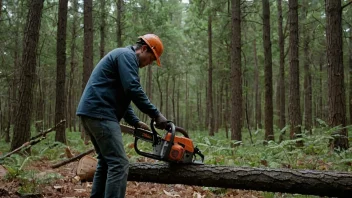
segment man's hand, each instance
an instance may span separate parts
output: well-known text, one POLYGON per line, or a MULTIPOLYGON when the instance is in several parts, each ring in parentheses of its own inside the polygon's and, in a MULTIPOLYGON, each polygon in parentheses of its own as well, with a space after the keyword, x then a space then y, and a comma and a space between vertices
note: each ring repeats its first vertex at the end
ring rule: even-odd
POLYGON ((155 123, 156 121, 155 127, 159 129, 165 129, 167 125, 167 120, 160 112, 159 114, 156 118, 155 116, 155 123))
POLYGON ((136 126, 134 127, 139 128, 146 130, 151 131, 150 127, 145 123, 141 121, 139 121, 136 125, 136 126))

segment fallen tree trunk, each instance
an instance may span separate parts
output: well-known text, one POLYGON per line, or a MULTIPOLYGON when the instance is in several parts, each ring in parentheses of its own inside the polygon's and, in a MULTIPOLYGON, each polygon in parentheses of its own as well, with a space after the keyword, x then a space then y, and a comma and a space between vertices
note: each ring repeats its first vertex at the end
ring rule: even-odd
POLYGON ((254 168, 206 165, 176 165, 160 164, 136 163, 130 165, 128 181, 148 182, 170 184, 180 184, 215 187, 241 189, 276 192, 325 196, 344 197, 351 197, 352 193, 352 174, 345 172, 333 172, 305 170, 275 169, 254 168))

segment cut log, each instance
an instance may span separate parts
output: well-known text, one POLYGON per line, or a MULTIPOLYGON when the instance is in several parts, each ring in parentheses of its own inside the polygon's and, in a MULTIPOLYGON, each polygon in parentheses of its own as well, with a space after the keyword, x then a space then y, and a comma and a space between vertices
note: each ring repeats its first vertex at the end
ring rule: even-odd
POLYGON ((176 165, 160 164, 140 163, 130 164, 128 181, 148 182, 170 184, 181 184, 214 187, 241 189, 276 192, 325 196, 344 197, 351 197, 352 193, 352 174, 347 172, 334 172, 322 171, 302 170, 280 169, 273 169, 238 167, 207 165, 176 165))

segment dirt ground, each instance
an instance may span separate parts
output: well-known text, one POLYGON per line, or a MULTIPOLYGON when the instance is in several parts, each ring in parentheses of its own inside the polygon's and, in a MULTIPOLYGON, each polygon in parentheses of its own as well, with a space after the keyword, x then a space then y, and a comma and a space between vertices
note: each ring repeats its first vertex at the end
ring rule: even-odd
MULTIPOLYGON (((49 168, 51 164, 44 161, 40 161, 32 164, 28 169, 40 171, 38 177, 51 173, 58 173, 62 175, 62 178, 57 180, 53 183, 45 185, 38 186, 39 194, 19 194, 18 189, 22 184, 17 181, 9 182, 0 181, 0 197, 9 198, 19 198, 17 197, 30 198, 35 197, 80 198, 89 197, 92 185, 92 182, 83 182, 75 180, 76 172, 76 168, 79 162, 74 162, 56 169, 49 168)), ((134 182, 128 182, 126 198, 163 198, 178 197, 182 198, 184 197, 197 198, 220 197, 250 198, 262 197, 260 192, 252 191, 247 191, 227 189, 214 189, 204 188, 197 186, 189 186, 177 184, 175 185, 158 184, 154 183, 134 182)))

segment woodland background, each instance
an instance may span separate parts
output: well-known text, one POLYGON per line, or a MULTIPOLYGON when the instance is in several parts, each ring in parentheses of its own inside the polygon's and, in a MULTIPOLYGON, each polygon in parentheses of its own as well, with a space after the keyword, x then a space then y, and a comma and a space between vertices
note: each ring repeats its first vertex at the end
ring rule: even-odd
MULTIPOLYGON (((232 140, 242 141, 242 129, 254 132, 264 128, 263 140, 283 140, 286 130, 292 140, 303 134, 312 134, 316 126, 326 123, 331 127, 343 126, 334 131, 335 140, 330 143, 336 148, 348 149, 347 125, 351 124, 352 106, 350 102, 352 95, 352 38, 351 27, 352 11, 349 0, 329 0, 324 1, 314 0, 262 0, 225 0, 192 0, 188 2, 177 0, 116 0, 85 1, 73 0, 48 1, 1 0, 0 27, 0 123, 1 137, 11 143, 11 151, 29 140, 31 126, 40 131, 53 125, 63 119, 67 120, 66 126, 59 128, 56 133, 55 141, 66 143, 66 131, 81 131, 79 120, 74 114, 85 84, 94 66, 106 53, 115 48, 134 44, 138 36, 148 33, 155 33, 162 39, 165 49, 161 59, 163 67, 152 66, 140 70, 141 83, 151 100, 167 118, 190 131, 195 130, 207 130, 211 137, 222 128, 232 140), (274 136, 274 131, 280 131, 279 135, 274 136)), ((148 123, 148 118, 135 108, 142 120, 148 123)))
MULTIPOLYGON (((50 166, 68 157, 66 150, 70 147, 73 154, 79 154, 93 148, 83 136, 82 129, 75 111, 83 90, 93 68, 100 59, 112 49, 134 44, 138 36, 155 32, 164 42, 164 52, 161 58, 162 68, 154 65, 140 70, 141 84, 151 100, 166 117, 187 130, 195 143, 205 156, 205 165, 226 165, 232 167, 247 167, 347 171, 352 172, 351 128, 352 120, 352 1, 338 0, 165 0, 0 0, 0 156, 0 196, 17 194, 19 198, 28 193, 43 196, 69 196, 88 197, 92 186, 86 182, 78 183, 74 179, 77 162, 55 169, 50 166), (7 157, 3 155, 29 141, 31 137, 38 137, 41 141, 30 149, 31 153, 23 152, 7 157), (65 118, 66 122, 44 138, 39 132, 52 127, 65 118)), ((170 197, 170 192, 178 192, 180 197, 307 197, 277 193, 253 192, 216 188, 129 182, 126 197, 170 197)), ((124 146, 131 163, 152 161, 137 155, 133 147, 133 136, 123 134, 124 146)), ((256 186, 257 176, 254 172, 252 186, 248 188, 277 192, 277 183, 256 186)), ((323 185, 314 185, 322 188, 305 194, 321 195, 325 190, 323 185)), ((149 119, 135 108, 135 113, 148 124, 149 119)), ((151 150, 150 145, 140 144, 142 150, 151 150)), ((336 179, 328 187, 344 186, 339 184, 336 179)), ((280 182, 280 185, 291 186, 290 182, 280 182)))

